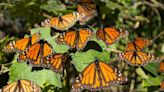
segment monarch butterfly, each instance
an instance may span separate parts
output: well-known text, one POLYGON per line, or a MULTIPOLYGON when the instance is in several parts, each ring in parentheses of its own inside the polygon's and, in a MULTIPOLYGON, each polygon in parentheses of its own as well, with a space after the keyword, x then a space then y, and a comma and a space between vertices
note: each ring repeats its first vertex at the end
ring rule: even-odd
POLYGON ((164 61, 160 62, 159 68, 159 72, 164 72, 164 62, 162 62, 164 61))
POLYGON ((83 17, 79 19, 81 20, 79 20, 81 25, 83 25, 88 21, 94 17, 97 16, 96 5, 93 1, 94 0, 80 0, 78 6, 77 4, 77 9, 78 13, 83 17))
POLYGON ((124 60, 129 64, 135 66, 143 66, 149 62, 154 61, 154 62, 158 62, 159 60, 160 59, 151 54, 142 52, 140 51, 125 51, 127 52, 123 52, 119 53, 120 60, 124 60))
POLYGON ((47 62, 49 62, 49 69, 50 67, 53 71, 57 72, 61 72, 59 71, 62 70, 63 66, 63 63, 67 60, 68 56, 68 53, 63 53, 65 54, 61 53, 56 53, 48 57, 47 58, 47 62))
POLYGON ((11 83, 7 85, 2 88, 2 92, 42 92, 40 87, 35 83, 31 81, 27 80, 18 80, 18 81, 11 83))
POLYGON ((110 85, 114 85, 126 83, 127 82, 127 78, 123 75, 122 74, 117 68, 113 69, 112 67, 101 61, 95 60, 97 61, 93 62, 87 66, 81 74, 79 74, 79 75, 76 79, 72 86, 72 91, 74 92, 74 91, 76 92, 81 90, 82 89, 90 89, 88 90, 93 91, 102 90, 104 88, 106 88, 110 86, 110 85))
POLYGON ((56 43, 62 44, 60 43, 64 43, 72 48, 77 48, 77 50, 80 50, 84 48, 86 44, 93 34, 92 30, 88 29, 80 29, 77 31, 76 31, 73 29, 69 29, 69 31, 67 32, 62 33, 58 36, 56 41, 58 42, 56 43))
POLYGON ((44 58, 48 57, 48 56, 53 54, 53 50, 51 46, 47 41, 41 40, 40 41, 27 48, 24 52, 25 53, 20 54, 18 58, 19 62, 20 61, 24 60, 30 62, 28 63, 32 64, 37 67, 39 66, 39 67, 43 65, 44 67, 45 65, 44 64, 48 65, 46 64, 47 63, 43 61, 47 60, 44 58))
POLYGON ((74 13, 70 13, 59 17, 55 17, 51 19, 47 19, 43 22, 40 24, 43 26, 49 26, 54 28, 58 30, 66 30, 73 26, 74 24, 75 26, 75 24, 79 19, 81 17, 78 12, 72 12, 74 13))
POLYGON ((99 28, 96 33, 98 38, 102 40, 107 44, 110 44, 108 45, 115 43, 120 37, 124 37, 129 34, 128 33, 127 31, 123 31, 121 30, 119 31, 114 28, 107 27, 105 28, 99 28))
POLYGON ((128 43, 126 49, 126 51, 140 51, 144 48, 148 46, 152 43, 152 40, 140 38, 137 38, 133 41, 128 43))
POLYGON ((24 51, 26 47, 39 41, 41 36, 40 33, 37 33, 27 38, 25 38, 15 41, 11 42, 6 46, 4 47, 4 51, 9 52, 19 52, 19 53, 24 51))
POLYGON ((160 86, 160 91, 164 91, 164 81, 163 81, 160 86))

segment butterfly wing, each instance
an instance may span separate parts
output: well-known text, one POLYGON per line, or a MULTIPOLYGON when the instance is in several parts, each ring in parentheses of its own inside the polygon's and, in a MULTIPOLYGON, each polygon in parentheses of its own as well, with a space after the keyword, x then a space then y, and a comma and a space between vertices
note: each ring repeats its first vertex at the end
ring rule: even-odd
MULTIPOLYGON (((159 72, 164 72, 164 62, 162 62, 164 61, 160 62, 159 68, 159 72)), ((164 86, 163 85, 163 87, 164 87, 164 86)))
POLYGON ((61 54, 63 53, 56 53, 51 56, 47 57, 47 63, 48 61, 50 65, 49 65, 52 70, 56 72, 60 72, 61 71, 63 67, 63 63, 67 60, 68 56, 68 54, 67 53, 61 54))
POLYGON ((87 0, 89 1, 84 0, 80 0, 79 4, 77 5, 77 9, 78 13, 83 17, 79 19, 81 20, 79 20, 81 25, 83 25, 91 19, 96 16, 97 16, 96 5, 92 0, 87 0))
POLYGON ((36 84, 33 82, 26 80, 19 80, 16 82, 14 82, 7 85, 2 88, 2 92, 41 92, 41 88, 36 84))
POLYGON ((164 82, 163 80, 160 86, 160 91, 164 91, 164 82))
POLYGON ((40 33, 36 33, 34 34, 29 38, 31 38, 30 42, 31 40, 31 45, 32 45, 40 41, 41 37, 41 34, 40 33))
POLYGON ((84 70, 80 75, 80 76, 76 78, 75 82, 72 87, 72 90, 76 91, 82 89, 82 88, 84 89, 88 89, 92 91, 96 91, 104 88, 109 87, 109 85, 121 84, 124 80, 128 80, 124 78, 126 77, 122 77, 121 73, 118 73, 118 71, 113 70, 110 66, 105 63, 104 63, 100 61, 95 61, 97 62, 94 62, 87 66, 84 70))
POLYGON ((57 37, 56 42, 59 44, 65 44, 71 48, 75 48, 76 46, 76 44, 77 40, 76 42, 77 38, 77 32, 75 31, 67 31, 69 32, 62 33, 57 37))
POLYGON ((90 86, 94 84, 95 82, 95 76, 96 74, 95 69, 96 67, 94 63, 91 63, 91 64, 87 66, 84 70, 76 79, 72 86, 72 91, 75 92, 76 92, 84 88, 85 86, 85 88, 90 86))
POLYGON ((121 60, 125 60, 128 64, 135 66, 143 66, 149 62, 151 61, 155 61, 156 62, 160 60, 154 56, 154 55, 142 52, 138 51, 126 51, 128 52, 120 53, 119 55, 121 60))
POLYGON ((108 85, 113 85, 126 83, 127 82, 127 78, 120 72, 122 71, 120 71, 116 68, 113 69, 112 67, 101 61, 99 61, 99 69, 100 73, 98 74, 101 74, 102 77, 101 77, 104 81, 101 82, 104 83, 108 83, 108 85))
POLYGON ((2 92, 14 92, 14 91, 17 87, 17 82, 15 82, 10 84, 9 84, 5 86, 2 88, 2 92))
POLYGON ((53 50, 51 46, 45 41, 41 41, 39 42, 34 44, 26 49, 25 52, 19 55, 18 58, 19 61, 25 61, 23 60, 27 61, 34 66, 36 67, 40 66, 39 67, 43 65, 41 64, 45 64, 44 60, 46 60, 44 59, 53 53, 53 50))
POLYGON ((98 38, 102 40, 107 44, 112 44, 116 42, 120 37, 123 37, 129 33, 126 31, 120 31, 120 32, 113 28, 108 28, 110 27, 106 28, 102 28, 98 29, 97 33, 96 33, 98 38))
POLYGON ((4 47, 4 51, 9 52, 20 52, 24 50, 27 46, 29 43, 30 39, 28 38, 24 38, 16 41, 11 42, 6 46, 4 47))
POLYGON ((92 37, 93 33, 91 30, 87 29, 80 29, 79 32, 79 36, 78 34, 79 38, 78 36, 78 42, 76 46, 78 50, 79 50, 83 49, 90 38, 92 37))
POLYGON ((43 22, 42 23, 43 26, 50 26, 58 30, 66 30, 73 26, 73 24, 74 26, 77 21, 78 21, 80 17, 79 13, 75 12, 74 12, 72 13, 71 13, 64 15, 60 17, 55 17, 51 19, 47 19, 43 22))
POLYGON ((28 38, 24 38, 16 41, 11 42, 6 46, 4 48, 5 51, 8 52, 16 52, 20 53, 24 51, 26 49, 24 48, 28 48, 26 47, 37 42, 40 40, 40 33, 37 33, 28 38))
POLYGON ((152 43, 152 40, 140 38, 137 38, 133 41, 128 43, 126 49, 126 51, 140 51, 144 48, 148 46, 152 43))

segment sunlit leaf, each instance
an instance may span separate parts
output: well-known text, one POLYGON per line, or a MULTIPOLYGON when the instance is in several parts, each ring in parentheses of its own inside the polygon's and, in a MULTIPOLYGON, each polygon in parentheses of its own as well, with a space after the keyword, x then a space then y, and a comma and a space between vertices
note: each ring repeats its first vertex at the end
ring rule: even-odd
POLYGON ((161 84, 161 78, 159 77, 153 77, 149 76, 149 78, 145 80, 142 81, 142 86, 144 87, 157 86, 161 84))
POLYGON ((75 54, 71 55, 72 57, 72 62, 77 70, 77 71, 81 71, 79 72, 83 71, 84 68, 89 64, 95 60, 95 57, 91 54, 93 53, 91 53, 87 51, 88 52, 76 52, 75 54))
POLYGON ((37 71, 33 71, 32 73, 32 67, 28 65, 24 62, 19 63, 17 62, 13 62, 12 67, 11 65, 9 73, 10 79, 9 77, 9 82, 13 82, 20 79, 24 79, 31 80, 37 83, 39 86, 44 87, 44 84, 54 85, 56 87, 61 87, 61 84, 60 75, 57 74, 50 70, 42 69, 44 70, 37 71))
POLYGON ((55 52, 59 53, 63 53, 68 51, 68 46, 64 45, 61 45, 57 44, 55 40, 57 36, 55 35, 56 36, 52 36, 50 35, 50 31, 51 31, 49 27, 41 27, 37 28, 31 29, 31 34, 33 34, 37 32, 40 32, 41 34, 42 39, 44 39, 48 41, 51 45, 53 48, 55 52))
POLYGON ((143 79, 148 79, 149 78, 146 74, 141 67, 139 67, 136 69, 136 73, 143 79))
POLYGON ((95 62, 93 61, 97 59, 105 62, 109 62, 110 57, 109 54, 110 53, 104 52, 100 52, 93 50, 89 50, 86 52, 76 52, 76 53, 72 55, 72 61, 74 65, 77 70, 77 71, 81 71, 85 69, 84 68, 92 62, 95 62))

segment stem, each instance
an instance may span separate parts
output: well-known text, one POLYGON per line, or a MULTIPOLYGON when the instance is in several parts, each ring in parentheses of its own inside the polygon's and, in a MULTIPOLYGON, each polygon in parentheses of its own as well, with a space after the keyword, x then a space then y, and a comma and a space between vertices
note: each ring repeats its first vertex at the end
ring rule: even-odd
POLYGON ((106 50, 109 51, 117 53, 123 52, 122 51, 114 49, 107 48, 106 50))
POLYGON ((42 14, 42 15, 47 18, 51 19, 53 17, 45 13, 42 14))

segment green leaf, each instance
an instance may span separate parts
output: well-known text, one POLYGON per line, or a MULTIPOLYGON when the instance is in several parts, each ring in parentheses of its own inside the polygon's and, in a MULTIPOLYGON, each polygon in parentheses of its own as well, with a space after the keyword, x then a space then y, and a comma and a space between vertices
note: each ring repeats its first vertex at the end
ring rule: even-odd
POLYGON ((105 51, 104 52, 100 52, 93 50, 89 50, 88 53, 92 53, 93 56, 97 58, 97 59, 102 61, 107 62, 109 61, 110 57, 109 53, 105 51))
POLYGON ((158 76, 158 68, 159 64, 157 63, 151 63, 147 64, 145 67, 144 65, 144 69, 145 69, 151 73, 156 76, 158 76))
POLYGON ((49 0, 47 4, 44 4, 40 6, 40 8, 45 10, 49 12, 52 12, 56 14, 58 11, 62 11, 66 10, 66 6, 63 4, 58 0, 49 0))
POLYGON ((61 83, 60 76, 52 71, 50 70, 48 70, 44 69, 39 71, 35 71, 31 72, 32 71, 32 67, 27 65, 25 62, 20 62, 22 63, 17 62, 13 62, 12 67, 11 65, 9 73, 10 79, 9 77, 9 82, 13 82, 18 80, 20 79, 24 79, 31 80, 38 84, 39 86, 43 87, 45 83, 46 84, 53 85, 57 87, 61 87, 61 83))
POLYGON ((94 41, 99 44, 103 51, 105 51, 107 47, 105 43, 101 40, 98 40, 96 36, 92 36, 94 37, 90 40, 94 41))
POLYGON ((137 85, 136 92, 148 92, 148 88, 147 87, 143 87, 141 82, 140 84, 138 83, 137 85))
POLYGON ((46 84, 45 83, 49 85, 53 85, 57 87, 61 87, 60 88, 62 87, 61 82, 60 75, 53 72, 53 71, 45 69, 38 71, 33 71, 31 75, 33 75, 29 77, 32 77, 30 79, 34 81, 36 81, 36 83, 41 84, 43 85, 41 85, 43 88, 44 85, 42 84, 46 84))
POLYGON ((76 52, 76 53, 71 55, 72 59, 72 62, 77 70, 78 71, 80 72, 83 71, 84 68, 89 64, 95 60, 95 57, 91 54, 93 53, 91 53, 87 51, 88 52, 76 52))
POLYGON ((32 67, 26 65, 28 64, 24 63, 13 62, 12 66, 10 68, 9 75, 10 77, 9 82, 13 82, 20 79, 28 79, 29 74, 31 73, 31 69, 32 67))
POLYGON ((104 51, 105 52, 100 52, 93 50, 89 50, 86 52, 76 52, 76 53, 72 55, 72 61, 74 65, 78 72, 79 70, 80 72, 84 70, 84 68, 92 62, 94 62, 96 58, 99 60, 106 62, 109 61, 110 57, 109 58, 109 53, 108 53, 104 51))
POLYGON ((149 78, 145 80, 142 81, 142 87, 146 87, 155 86, 159 86, 161 83, 161 78, 159 77, 153 77, 149 76, 149 78))
POLYGON ((69 47, 65 45, 61 45, 57 44, 55 40, 57 36, 56 34, 53 38, 50 34, 50 30, 51 32, 50 27, 40 27, 38 28, 31 29, 31 34, 33 34, 39 32, 41 33, 41 38, 47 40, 45 41, 49 41, 48 42, 53 48, 55 52, 59 53, 63 53, 68 51, 69 47))
POLYGON ((148 79, 149 78, 142 69, 143 68, 139 67, 136 69, 136 73, 143 79, 148 79))

